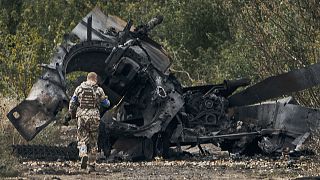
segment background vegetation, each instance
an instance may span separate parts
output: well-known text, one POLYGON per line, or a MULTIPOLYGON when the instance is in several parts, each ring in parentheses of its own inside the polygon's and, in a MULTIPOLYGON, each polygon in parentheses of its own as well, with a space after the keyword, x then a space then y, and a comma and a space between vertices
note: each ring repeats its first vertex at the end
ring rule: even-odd
MULTIPOLYGON (((85 1, 71 0, 0 0, 0 93, 1 101, 9 101, 14 102, 26 96, 35 80, 41 73, 38 64, 49 62, 53 50, 61 42, 64 34, 70 32, 80 20, 84 16, 96 6, 100 7, 105 13, 116 15, 126 20, 131 19, 138 25, 146 22, 156 15, 161 13, 165 18, 163 24, 155 29, 150 36, 165 46, 173 60, 172 70, 184 85, 196 85, 208 83, 219 83, 225 79, 232 79, 242 77, 250 77, 254 83, 271 75, 275 75, 315 63, 319 60, 320 52, 320 2, 316 0, 273 0, 269 1, 257 0, 147 0, 140 1, 134 0, 89 0, 85 1)), ((294 94, 303 104, 319 107, 318 87, 294 94)), ((1 119, 5 119, 4 115, 8 109, 7 107, 0 107, 4 109, 1 119)))
MULTIPOLYGON (((194 85, 208 83, 218 83, 225 79, 232 79, 242 77, 251 77, 254 83, 271 75, 276 75, 294 69, 306 66, 317 62, 320 55, 320 4, 318 0, 273 0, 269 1, 255 0, 148 0, 141 1, 133 0, 89 0, 85 1, 69 0, 58 0, 54 1, 48 0, 0 0, 0 90, 1 94, 24 98, 41 71, 36 64, 49 62, 53 50, 62 40, 63 34, 70 32, 83 16, 96 6, 100 7, 104 12, 119 16, 125 20, 132 19, 136 25, 146 22, 157 14, 162 14, 165 18, 163 24, 155 29, 150 36, 164 45, 171 55, 173 60, 172 70, 181 80, 184 85, 194 85)), ((313 106, 319 106, 318 89, 311 89, 295 95, 301 103, 313 106)))
MULTIPOLYGON (((184 85, 198 85, 208 83, 219 83, 225 79, 232 79, 242 77, 250 77, 254 83, 267 77, 310 65, 319 61, 320 53, 320 2, 316 0, 195 0, 90 0, 83 1, 73 0, 0 0, 0 123, 0 144, 26 143, 15 131, 6 119, 5 114, 12 107, 22 98, 26 97, 32 85, 40 74, 42 70, 36 65, 49 62, 53 50, 61 42, 64 34, 70 32, 81 19, 96 6, 106 13, 117 15, 125 20, 132 19, 135 25, 145 23, 157 14, 164 14, 164 22, 152 32, 151 36, 167 49, 173 60, 172 70, 184 85)), ((0 146, 0 175, 10 176, 17 173, 8 162, 14 163, 8 146, 0 146)), ((313 88, 293 95, 303 104, 319 108, 320 102, 318 88, 313 88)), ((45 133, 41 133, 33 143, 48 141, 49 134, 57 134, 58 127, 48 127, 45 133)))

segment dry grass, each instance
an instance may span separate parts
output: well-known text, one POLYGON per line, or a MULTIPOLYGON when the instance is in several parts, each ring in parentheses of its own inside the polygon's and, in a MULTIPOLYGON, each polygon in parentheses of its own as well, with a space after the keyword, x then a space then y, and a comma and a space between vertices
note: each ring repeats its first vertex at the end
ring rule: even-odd
POLYGON ((315 154, 314 160, 319 160, 320 152, 320 130, 316 129, 318 130, 313 130, 310 136, 305 143, 304 142, 303 148, 306 149, 312 150, 315 154))
POLYGON ((0 150, 0 177, 16 176, 20 174, 17 170, 18 160, 12 154, 11 145, 16 144, 51 144, 49 145, 60 143, 61 141, 59 134, 60 134, 60 126, 53 123, 49 125, 46 129, 39 133, 36 138, 29 142, 23 139, 10 122, 7 118, 6 115, 11 109, 19 103, 19 100, 11 98, 3 97, 0 93, 0 145, 1 143, 0 150))
POLYGON ((11 150, 10 146, 16 142, 17 141, 22 141, 22 139, 18 134, 14 128, 6 117, 7 112, 16 105, 18 101, 16 100, 0 96, 0 144, 1 142, 0 151, 0 176, 8 177, 9 176, 15 176, 19 175, 19 173, 16 168, 16 166, 18 163, 17 159, 12 156, 11 150))

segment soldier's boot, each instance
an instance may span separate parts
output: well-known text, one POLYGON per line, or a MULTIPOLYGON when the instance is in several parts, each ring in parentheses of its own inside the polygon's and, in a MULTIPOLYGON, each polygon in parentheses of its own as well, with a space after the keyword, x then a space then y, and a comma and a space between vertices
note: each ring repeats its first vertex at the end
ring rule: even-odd
POLYGON ((80 163, 81 169, 86 169, 88 164, 88 160, 89 160, 87 152, 87 147, 85 143, 83 142, 78 142, 79 156, 80 158, 81 156, 81 161, 80 163))
POLYGON ((95 166, 93 165, 88 165, 87 173, 88 172, 89 173, 97 171, 95 170, 95 166))
POLYGON ((97 156, 93 156, 91 152, 88 157, 89 157, 88 160, 87 174, 88 173, 90 173, 95 171, 95 157, 97 156))
POLYGON ((88 156, 83 156, 81 159, 81 169, 86 169, 88 165, 88 156))

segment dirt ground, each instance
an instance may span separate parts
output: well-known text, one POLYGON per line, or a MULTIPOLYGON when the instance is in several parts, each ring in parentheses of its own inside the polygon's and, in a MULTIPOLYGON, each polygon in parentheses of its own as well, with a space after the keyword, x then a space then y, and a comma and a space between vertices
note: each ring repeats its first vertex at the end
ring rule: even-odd
MULTIPOLYGON (((156 158, 152 161, 132 162, 117 162, 96 164, 96 171, 89 173, 79 169, 79 162, 67 161, 39 161, 21 160, 19 167, 21 175, 17 179, 292 179, 304 177, 320 176, 320 162, 316 156, 303 156, 296 158, 290 158, 285 156, 279 157, 269 157, 258 155, 252 157, 240 156, 235 157, 227 152, 221 151, 216 147, 211 144, 201 146, 209 154, 205 156, 201 156, 198 147, 191 148, 183 147, 183 149, 193 155, 185 157, 179 160, 175 159, 171 160, 167 160, 156 158)), ((69 127, 62 130, 61 137, 66 142, 75 139, 75 127, 69 127)))
POLYGON ((250 157, 252 158, 245 157, 235 160, 227 157, 220 159, 212 158, 215 156, 208 155, 210 156, 194 158, 196 157, 180 160, 155 160, 148 162, 129 162, 107 163, 101 163, 96 165, 96 171, 89 173, 79 169, 79 164, 71 161, 57 162, 31 161, 25 161, 20 163, 20 169, 22 173, 20 177, 22 179, 292 179, 304 177, 317 176, 320 174, 320 164, 311 157, 306 158, 304 157, 297 159, 273 159, 260 156, 250 157))

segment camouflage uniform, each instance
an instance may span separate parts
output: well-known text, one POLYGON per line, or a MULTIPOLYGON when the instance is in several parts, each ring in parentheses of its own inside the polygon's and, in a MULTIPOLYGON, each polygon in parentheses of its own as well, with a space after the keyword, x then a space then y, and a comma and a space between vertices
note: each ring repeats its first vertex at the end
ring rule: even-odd
POLYGON ((99 110, 100 105, 107 107, 110 103, 105 94, 102 88, 97 86, 94 82, 86 81, 76 88, 69 105, 69 112, 76 112, 77 124, 78 125, 77 134, 79 154, 79 158, 87 157, 90 155, 89 159, 91 159, 93 155, 97 152, 97 143, 98 129, 100 117, 99 110))

